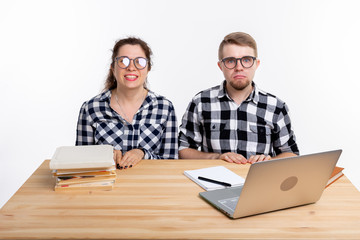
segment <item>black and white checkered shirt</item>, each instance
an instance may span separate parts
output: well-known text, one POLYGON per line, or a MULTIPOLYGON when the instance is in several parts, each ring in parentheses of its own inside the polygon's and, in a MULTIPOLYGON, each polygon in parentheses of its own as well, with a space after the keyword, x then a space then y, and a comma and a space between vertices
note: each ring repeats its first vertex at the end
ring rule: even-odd
POLYGON ((232 100, 226 92, 225 88, 226 80, 221 85, 202 91, 195 96, 190 103, 184 115, 180 126, 179 145, 179 150, 190 148, 200 150, 204 152, 213 152, 217 153, 236 152, 248 158, 252 155, 262 154, 274 156, 284 152, 291 152, 299 154, 294 133, 292 129, 287 105, 282 101, 276 97, 257 88, 254 82, 253 85, 254 89, 247 99, 239 106, 232 100))
POLYGON ((145 154, 144 159, 178 159, 178 133, 177 122, 174 109, 172 104, 169 100, 150 91, 149 92, 142 105, 135 115, 132 124, 128 123, 115 111, 110 107, 111 91, 109 90, 96 96, 83 104, 80 110, 77 128, 77 134, 76 145, 86 145, 109 144, 113 146, 115 150, 122 150, 123 154, 131 149, 138 148, 144 150, 145 154))

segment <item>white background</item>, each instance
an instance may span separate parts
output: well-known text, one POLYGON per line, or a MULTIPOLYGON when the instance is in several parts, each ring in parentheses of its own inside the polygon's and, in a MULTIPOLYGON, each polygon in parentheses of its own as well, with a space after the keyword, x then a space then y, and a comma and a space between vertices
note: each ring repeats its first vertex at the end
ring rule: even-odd
POLYGON ((149 74, 150 89, 169 98, 174 104, 179 123, 189 101, 199 91, 218 84, 224 79, 217 65, 217 49, 223 37, 230 32, 243 31, 252 35, 257 41, 261 63, 254 78, 259 87, 278 96, 288 104, 301 154, 340 148, 344 150, 338 165, 345 167, 346 176, 360 189, 359 164, 359 93, 360 18, 358 12, 360 4, 356 0, 292 1, 285 0, 269 1, 212 1, 208 0, 156 1, 65 1, 27 1, 0 1, 0 88, 1 94, 0 107, 0 208, 8 200, 45 159, 50 159, 57 146, 74 145, 77 118, 81 104, 101 91, 109 67, 112 47, 117 39, 129 36, 142 37, 154 51, 154 68, 149 74))

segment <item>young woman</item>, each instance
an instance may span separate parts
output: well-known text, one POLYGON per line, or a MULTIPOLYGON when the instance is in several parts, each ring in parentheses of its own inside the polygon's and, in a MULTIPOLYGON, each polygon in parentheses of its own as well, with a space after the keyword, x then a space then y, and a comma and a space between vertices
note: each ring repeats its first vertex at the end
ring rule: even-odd
POLYGON ((103 92, 83 104, 80 111, 77 127, 77 134, 76 145, 111 144, 114 148, 114 159, 118 169, 124 169, 134 166, 143 159, 178 159, 177 121, 172 103, 164 97, 153 92, 147 88, 147 77, 148 73, 151 69, 151 58, 152 52, 148 45, 142 40, 137 38, 127 38, 117 41, 113 49, 112 61, 105 84, 105 88, 103 92))

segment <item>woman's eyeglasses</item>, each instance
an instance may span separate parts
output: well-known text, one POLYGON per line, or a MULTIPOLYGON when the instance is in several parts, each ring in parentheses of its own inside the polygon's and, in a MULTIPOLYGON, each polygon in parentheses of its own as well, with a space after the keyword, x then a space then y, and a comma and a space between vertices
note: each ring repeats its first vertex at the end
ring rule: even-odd
POLYGON ((118 66, 119 67, 123 69, 127 68, 130 64, 131 60, 132 60, 135 67, 139 70, 140 70, 144 69, 147 65, 148 61, 147 59, 142 57, 138 57, 133 59, 131 59, 125 56, 119 56, 121 57, 116 57, 115 60, 118 66))

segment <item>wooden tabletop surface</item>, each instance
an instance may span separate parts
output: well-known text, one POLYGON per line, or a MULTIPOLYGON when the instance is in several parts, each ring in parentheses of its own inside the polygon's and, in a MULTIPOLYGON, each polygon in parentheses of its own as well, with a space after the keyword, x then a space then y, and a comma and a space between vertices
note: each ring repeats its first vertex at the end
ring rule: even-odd
POLYGON ((306 239, 360 239, 360 194, 345 176, 341 178, 325 190, 320 200, 315 204, 234 220, 230 219, 200 198, 198 193, 204 190, 183 175, 184 170, 197 169, 207 167, 223 165, 241 176, 245 178, 250 165, 237 165, 218 160, 144 160, 138 165, 128 170, 117 170, 117 179, 113 191, 59 192, 54 192, 55 179, 52 177, 47 159, 3 207, 0 211, 0 239, 48 239, 55 238, 64 239, 68 238, 77 239, 242 239, 306 239))

